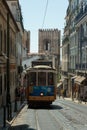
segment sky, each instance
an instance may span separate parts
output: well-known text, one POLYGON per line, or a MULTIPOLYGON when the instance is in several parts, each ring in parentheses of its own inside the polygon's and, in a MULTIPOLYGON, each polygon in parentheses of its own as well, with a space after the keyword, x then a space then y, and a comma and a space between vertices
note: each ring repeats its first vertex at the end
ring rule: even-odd
POLYGON ((65 23, 66 9, 67 11, 68 4, 68 0, 48 0, 48 2, 47 4, 47 0, 19 0, 19 4, 20 2, 23 17, 23 21, 24 27, 25 29, 30 31, 30 51, 31 53, 35 53, 38 52, 38 30, 41 29, 56 29, 61 30, 61 35, 63 35, 63 31, 65 23))

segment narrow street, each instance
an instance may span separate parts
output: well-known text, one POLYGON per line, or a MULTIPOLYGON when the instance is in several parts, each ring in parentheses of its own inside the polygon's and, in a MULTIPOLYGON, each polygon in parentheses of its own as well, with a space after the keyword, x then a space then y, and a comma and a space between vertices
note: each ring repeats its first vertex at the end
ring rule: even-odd
POLYGON ((70 100, 63 99, 61 98, 62 99, 58 99, 49 107, 38 107, 28 108, 27 104, 21 111, 18 115, 16 119, 14 121, 10 129, 8 130, 87 130, 87 104, 82 104, 74 102, 70 100))
POLYGON ((87 130, 87 102, 87 83, 87 0, 52 0, 36 0, 38 1, 30 0, 25 1, 23 0, 0 0, 0 130, 87 130), (56 99, 57 94, 63 97, 56 99), (47 103, 52 104, 47 107, 47 103), (80 101, 73 100, 73 98, 77 99, 80 101), (33 103, 40 104, 37 106, 33 103), (29 104, 29 106, 27 105, 26 100, 29 104), (72 99, 69 98, 72 97, 72 99))

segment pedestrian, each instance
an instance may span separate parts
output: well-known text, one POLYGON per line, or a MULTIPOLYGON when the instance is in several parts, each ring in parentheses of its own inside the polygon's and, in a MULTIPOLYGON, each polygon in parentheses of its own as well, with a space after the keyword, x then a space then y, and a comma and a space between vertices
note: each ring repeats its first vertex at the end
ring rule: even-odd
POLYGON ((81 90, 79 85, 78 94, 78 102, 81 103, 82 102, 81 99, 81 90))
POLYGON ((64 100, 64 89, 61 89, 61 95, 64 100))
POLYGON ((59 100, 61 95, 60 91, 59 90, 59 100))
POLYGON ((60 100, 61 93, 60 89, 58 89, 58 94, 60 100))
POLYGON ((59 87, 58 86, 57 91, 58 96, 60 99, 61 93, 61 88, 59 87))

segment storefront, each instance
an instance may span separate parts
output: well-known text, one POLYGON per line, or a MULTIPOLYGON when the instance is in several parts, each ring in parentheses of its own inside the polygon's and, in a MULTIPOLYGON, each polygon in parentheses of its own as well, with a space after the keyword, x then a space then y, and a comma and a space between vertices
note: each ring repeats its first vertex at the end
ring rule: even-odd
POLYGON ((61 86, 61 90, 62 88, 65 92, 65 96, 68 96, 68 77, 66 76, 62 76, 62 79, 61 79, 59 84, 63 84, 61 86))
POLYGON ((86 84, 87 80, 86 77, 82 76, 77 76, 77 78, 75 80, 75 90, 76 98, 81 99, 79 100, 83 100, 83 99, 85 95, 85 91, 86 89, 85 88, 87 87, 85 87, 87 83, 86 84))
POLYGON ((76 98, 76 87, 75 80, 77 77, 77 75, 76 75, 72 77, 71 78, 71 94, 72 100, 75 96, 76 98))

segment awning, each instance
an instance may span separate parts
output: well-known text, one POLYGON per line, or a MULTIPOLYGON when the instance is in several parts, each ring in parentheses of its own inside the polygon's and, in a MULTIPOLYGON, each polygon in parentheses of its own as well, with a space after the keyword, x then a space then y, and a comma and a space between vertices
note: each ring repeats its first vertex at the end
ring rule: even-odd
POLYGON ((59 82, 63 82, 64 80, 64 78, 63 78, 59 80, 59 82))
POLYGON ((64 83, 61 82, 57 84, 57 87, 59 87, 64 83))
POLYGON ((77 77, 77 75, 76 75, 72 77, 70 78, 72 79, 76 79, 77 77))
POLYGON ((80 84, 86 79, 84 76, 77 76, 77 78, 75 78, 75 83, 80 84))

